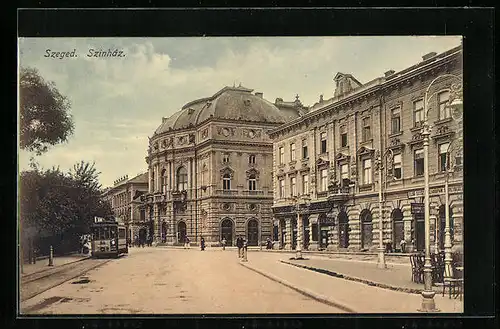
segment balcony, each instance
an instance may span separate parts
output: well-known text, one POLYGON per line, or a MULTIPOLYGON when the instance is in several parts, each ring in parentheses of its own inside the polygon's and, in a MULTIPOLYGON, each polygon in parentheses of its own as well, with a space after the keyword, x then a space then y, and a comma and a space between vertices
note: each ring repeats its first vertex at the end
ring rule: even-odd
POLYGON ((216 189, 215 192, 216 195, 228 195, 233 196, 238 195, 238 190, 230 190, 220 189, 216 189))
POLYGON ((328 199, 332 201, 343 201, 348 200, 351 194, 351 187, 332 186, 332 184, 329 188, 328 195, 328 199))
POLYGON ((262 190, 243 190, 242 193, 245 196, 257 196, 264 195, 264 191, 262 190))

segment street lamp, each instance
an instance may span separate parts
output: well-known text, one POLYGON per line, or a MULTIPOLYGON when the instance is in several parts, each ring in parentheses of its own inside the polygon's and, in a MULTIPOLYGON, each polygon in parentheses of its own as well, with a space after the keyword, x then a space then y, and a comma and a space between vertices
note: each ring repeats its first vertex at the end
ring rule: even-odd
MULTIPOLYGON (((302 225, 300 215, 301 212, 301 208, 300 197, 294 197, 296 212, 297 210, 297 240, 296 251, 296 255, 295 259, 304 259, 302 255, 301 244, 302 246, 302 225)), ((303 196, 302 197, 303 201, 304 199, 304 204, 307 209, 308 205, 309 207, 310 201, 309 197, 303 196)))
POLYGON ((377 266, 382 269, 386 268, 385 255, 385 249, 383 243, 383 220, 382 201, 383 203, 382 194, 382 173, 384 169, 384 165, 387 161, 387 156, 394 157, 392 149, 387 149, 381 157, 380 151, 376 150, 376 166, 378 170, 379 182, 379 199, 378 203, 379 209, 379 239, 378 258, 378 262, 377 266))
MULTIPOLYGON (((459 76, 452 74, 445 74, 439 76, 432 80, 426 90, 423 101, 424 103, 424 115, 422 137, 423 135, 424 167, 424 207, 425 229, 425 248, 424 277, 424 289, 422 292, 422 303, 419 311, 424 312, 436 312, 440 311, 435 306, 434 297, 435 293, 432 289, 432 268, 430 256, 430 218, 429 209, 430 205, 429 194, 429 172, 428 168, 429 156, 429 141, 430 129, 428 121, 428 111, 431 109, 427 106, 430 99, 438 93, 435 92, 429 96, 429 91, 435 82, 444 78, 453 78, 461 82, 461 78, 459 76)), ((452 85, 451 91, 458 96, 460 95, 456 91, 461 90, 460 84, 452 85)), ((452 109, 455 111, 460 106, 461 100, 453 99, 454 104, 452 109)))

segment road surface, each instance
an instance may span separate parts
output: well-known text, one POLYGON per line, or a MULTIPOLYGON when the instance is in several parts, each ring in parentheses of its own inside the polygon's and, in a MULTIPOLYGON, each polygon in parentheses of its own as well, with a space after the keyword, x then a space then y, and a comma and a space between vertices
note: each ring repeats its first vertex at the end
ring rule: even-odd
MULTIPOLYGON (((195 248, 189 250, 160 248, 130 248, 128 255, 110 261, 75 278, 26 300, 21 303, 21 314, 203 314, 220 313, 224 314, 255 313, 343 313, 343 311, 305 296, 246 268, 240 265, 235 251, 215 249, 208 249, 203 252, 195 248)), ((267 253, 250 253, 250 257, 260 257, 267 253)), ((264 257, 282 258, 282 255, 268 254, 264 257)))

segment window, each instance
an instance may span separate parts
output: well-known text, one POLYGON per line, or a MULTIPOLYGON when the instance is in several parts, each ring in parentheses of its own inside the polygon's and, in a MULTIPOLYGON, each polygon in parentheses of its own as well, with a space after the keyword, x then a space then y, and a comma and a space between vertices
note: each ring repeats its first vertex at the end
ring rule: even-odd
POLYGON ((413 103, 414 121, 414 126, 417 127, 421 126, 424 120, 424 115, 423 100, 418 100, 413 103))
POLYGON ((438 94, 439 117, 439 120, 443 120, 451 117, 450 107, 448 105, 450 95, 450 91, 445 91, 438 94))
POLYGON ((370 122, 370 118, 368 117, 362 119, 363 130, 362 131, 362 137, 363 141, 367 141, 371 139, 371 133, 370 122))
POLYGON ((256 179, 255 174, 254 176, 253 174, 249 176, 249 185, 248 189, 251 191, 255 191, 256 189, 256 179))
POLYGON ((292 177, 290 180, 291 186, 291 194, 292 196, 296 196, 297 195, 296 182, 296 177, 292 177))
POLYGON ((291 143, 290 146, 290 161, 294 161, 296 160, 295 153, 295 143, 291 143))
POLYGON ((414 175, 417 176, 422 176, 424 173, 424 164, 423 153, 423 149, 418 149, 420 150, 415 150, 414 155, 414 175))
POLYGON ((284 179, 280 179, 279 182, 279 194, 280 198, 284 198, 285 196, 285 183, 284 179))
POLYGON ((249 164, 255 164, 256 157, 254 156, 256 155, 250 155, 249 158, 249 164))
POLYGON ((391 133, 393 134, 397 133, 401 131, 401 110, 399 107, 394 109, 391 112, 391 133))
POLYGON ((161 173, 162 188, 162 192, 165 193, 166 193, 167 178, 166 173, 166 169, 163 169, 161 173))
POLYGON ((322 132, 320 136, 321 138, 321 153, 326 153, 327 149, 327 141, 326 132, 322 132))
POLYGON ((231 181, 230 174, 227 173, 223 175, 223 190, 230 190, 231 188, 231 181))
POLYGON ((372 182, 372 176, 371 159, 366 159, 364 160, 363 161, 363 184, 371 184, 372 182))
POLYGON ((229 154, 223 154, 223 163, 229 163, 229 154))
POLYGON ((302 174, 302 193, 305 195, 309 194, 309 182, 308 180, 309 176, 308 174, 304 174, 303 176, 302 174))
POLYGON ((439 151, 438 162, 439 170, 440 172, 444 172, 446 171, 447 163, 447 153, 449 145, 449 143, 444 143, 439 145, 439 151))
POLYGON ((279 164, 284 164, 284 149, 285 148, 281 147, 279 149, 279 164))
POLYGON ((347 129, 345 125, 343 125, 340 127, 341 147, 346 147, 348 144, 347 133, 347 129))
POLYGON ((322 169, 321 172, 321 181, 320 179, 321 185, 321 191, 327 191, 328 189, 328 170, 326 169, 322 169))
POLYGON ((402 158, 401 154, 395 154, 393 160, 393 175, 395 179, 401 179, 402 177, 402 158))
POLYGON ((307 141, 305 138, 302 142, 302 157, 303 159, 307 159, 308 157, 308 150, 307 141))
POLYGON ((349 167, 348 164, 342 164, 340 167, 340 168, 341 186, 346 187, 348 186, 350 182, 349 177, 349 170, 348 172, 349 167))
POLYGON ((187 178, 187 171, 185 167, 180 167, 177 172, 177 189, 178 191, 182 191, 187 190, 188 185, 187 178))

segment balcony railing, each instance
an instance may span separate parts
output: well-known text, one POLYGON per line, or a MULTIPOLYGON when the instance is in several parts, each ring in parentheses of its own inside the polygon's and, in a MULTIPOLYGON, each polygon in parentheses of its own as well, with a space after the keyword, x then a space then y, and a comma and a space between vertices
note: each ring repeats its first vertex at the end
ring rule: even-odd
POLYGON ((221 195, 238 195, 238 190, 229 190, 221 189, 217 189, 215 190, 216 194, 221 195))
POLYGON ((257 195, 264 195, 264 191, 262 190, 243 190, 242 193, 244 195, 254 196, 257 195))

